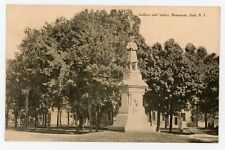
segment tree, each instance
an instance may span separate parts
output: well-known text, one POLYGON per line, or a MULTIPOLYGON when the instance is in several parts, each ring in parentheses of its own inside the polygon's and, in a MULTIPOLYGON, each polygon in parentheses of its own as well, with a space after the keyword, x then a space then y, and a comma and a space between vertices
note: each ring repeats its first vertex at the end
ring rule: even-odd
MULTIPOLYGON (((6 109, 7 113, 6 113, 7 115, 10 109, 14 115, 14 119, 15 127, 17 127, 18 123, 18 119, 21 113, 22 109, 25 106, 23 98, 21 91, 23 84, 23 83, 19 81, 23 79, 22 78, 20 72, 20 64, 15 60, 7 60, 6 76, 6 109)), ((6 122, 8 122, 8 115, 6 117, 6 122)))
POLYGON ((149 87, 149 91, 145 94, 144 99, 148 106, 151 107, 150 110, 156 110, 157 112, 157 124, 156 131, 158 132, 160 129, 160 114, 166 112, 167 106, 166 102, 168 99, 169 94, 168 93, 168 85, 172 80, 170 75, 167 69, 165 68, 164 68, 166 61, 162 60, 166 60, 166 56, 165 52, 162 48, 161 43, 157 43, 153 45, 152 49, 149 49, 149 54, 148 58, 144 59, 147 61, 146 65, 146 80, 149 87))
MULTIPOLYGON (((140 22, 139 18, 133 15, 131 11, 122 11, 112 10, 109 15, 106 11, 90 11, 86 10, 75 16, 71 21, 71 32, 70 30, 71 37, 76 37, 70 43, 74 42, 73 49, 70 48, 68 52, 71 55, 70 60, 74 64, 70 67, 72 67, 76 70, 77 78, 77 87, 76 89, 77 93, 76 97, 77 101, 77 104, 82 103, 82 99, 84 95, 88 95, 89 102, 84 105, 84 106, 88 105, 89 114, 95 109, 95 119, 98 125, 99 116, 101 115, 101 108, 109 101, 118 101, 116 97, 118 92, 118 82, 122 79, 122 75, 123 67, 126 66, 126 50, 125 48, 127 43, 130 39, 130 35, 136 36, 137 41, 140 37, 138 29, 140 22), (132 18, 135 22, 134 26, 134 30, 131 31, 129 22, 129 18, 132 18)), ((143 40, 139 45, 143 44, 143 40)), ((81 114, 86 114, 84 113, 78 113, 81 114)))
POLYGON ((203 71, 204 76, 203 80, 204 84, 202 91, 202 95, 200 95, 201 100, 197 103, 199 106, 200 111, 204 113, 205 115, 205 128, 209 127, 208 126, 207 120, 208 116, 207 114, 213 114, 214 119, 215 117, 215 113, 218 112, 219 94, 219 57, 215 54, 213 53, 206 56, 205 57, 203 61, 204 65, 204 73, 203 71))
MULTIPOLYGON (((147 74, 146 79, 150 90, 146 93, 147 97, 147 102, 154 107, 152 108, 158 111, 157 132, 160 127, 160 113, 169 114, 170 118, 170 126, 169 131, 172 132, 172 122, 173 114, 179 112, 183 109, 187 108, 187 101, 189 96, 188 89, 188 84, 189 84, 188 80, 190 79, 189 72, 188 63, 184 56, 183 51, 179 45, 172 39, 170 39, 164 43, 164 48, 158 43, 154 44, 151 51, 151 55, 147 56, 150 57, 145 61, 147 62, 146 69, 147 74)), ((182 125, 181 128, 182 130, 182 125)))
POLYGON ((197 123, 198 121, 198 117, 200 117, 196 114, 203 113, 205 114, 205 127, 207 127, 207 114, 209 113, 218 111, 218 93, 219 85, 218 86, 219 72, 219 57, 216 56, 216 54, 207 54, 207 50, 203 47, 201 46, 196 49, 194 45, 189 43, 186 47, 185 50, 185 55, 189 62, 190 71, 191 77, 190 86, 190 90, 189 90, 192 95, 192 97, 189 102, 190 102, 192 109, 192 110, 196 116, 195 116, 197 123), (217 109, 213 110, 211 109, 216 108, 217 108, 217 109))
POLYGON ((203 47, 201 46, 196 49, 194 45, 190 43, 186 45, 185 51, 185 55, 189 63, 191 78, 189 86, 189 90, 191 94, 192 97, 189 102, 190 102, 193 111, 196 119, 195 118, 197 125, 199 115, 197 114, 204 113, 205 115, 205 126, 207 129, 207 114, 210 113, 214 112, 214 113, 218 111, 218 91, 219 87, 218 83, 219 75, 219 57, 215 55, 217 54, 211 53, 213 54, 207 54, 207 50, 203 47))
POLYGON ((37 110, 31 116, 43 115, 45 119, 50 109, 56 107, 59 113, 65 103, 70 105, 71 111, 75 113, 79 119, 80 127, 85 118, 91 119, 92 112, 95 112, 98 121, 101 114, 101 108, 107 104, 119 101, 118 96, 119 91, 118 84, 122 77, 123 67, 126 66, 126 45, 133 35, 142 51, 146 46, 144 40, 139 33, 140 19, 129 10, 113 10, 109 13, 102 11, 84 10, 69 20, 62 17, 57 19, 53 24, 46 23, 41 29, 31 29, 27 28, 25 31, 26 36, 20 46, 20 52, 15 59, 23 68, 19 71, 22 79, 20 83, 25 83, 25 85, 20 85, 24 88, 29 87, 37 99, 31 99, 30 107, 36 107, 31 110, 37 110), (132 19, 132 30, 130 23, 132 19))

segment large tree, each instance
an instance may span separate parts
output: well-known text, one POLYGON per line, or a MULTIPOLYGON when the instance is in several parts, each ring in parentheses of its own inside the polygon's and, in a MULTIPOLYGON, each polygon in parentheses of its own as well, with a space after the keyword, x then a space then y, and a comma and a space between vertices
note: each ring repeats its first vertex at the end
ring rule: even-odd
POLYGON ((91 112, 95 111, 97 124, 99 124, 99 117, 101 114, 101 107, 110 102, 112 104, 119 101, 119 93, 118 84, 122 77, 123 67, 126 66, 126 45, 134 36, 141 52, 146 46, 143 38, 139 33, 140 19, 129 10, 112 10, 109 12, 103 11, 85 10, 75 15, 72 19, 59 18, 52 24, 46 23, 41 29, 25 29, 26 36, 20 46, 20 52, 16 58, 22 68, 20 71, 22 78, 21 83, 26 83, 23 88, 29 88, 38 93, 39 105, 45 115, 51 107, 56 107, 59 113, 63 104, 68 104, 72 110, 78 117, 81 127, 85 116, 91 120, 91 112))
POLYGON ((188 62, 190 69, 191 80, 189 80, 189 90, 188 90, 191 96, 189 100, 193 114, 194 119, 195 117, 196 124, 198 127, 198 117, 199 119, 201 113, 205 114, 205 127, 207 127, 207 114, 211 113, 215 115, 215 112, 218 112, 218 102, 219 80, 219 57, 215 55, 217 54, 211 53, 213 54, 208 54, 206 49, 205 48, 201 46, 196 49, 196 47, 192 44, 190 43, 186 45, 185 51, 185 55, 188 61, 188 62))
MULTIPOLYGON (((149 90, 146 94, 145 100, 149 106, 153 106, 153 110, 158 111, 157 124, 157 132, 160 127, 160 113, 169 114, 170 118, 170 127, 169 129, 172 133, 172 125, 173 115, 180 112, 183 109, 187 108, 187 101, 189 97, 188 89, 189 79, 190 79, 189 72, 188 62, 185 57, 182 48, 172 39, 167 40, 165 43, 163 48, 159 43, 154 44, 151 51, 148 59, 146 59, 147 63, 146 68, 147 74, 146 79, 149 86, 149 90)), ((182 126, 181 127, 182 130, 182 126)))

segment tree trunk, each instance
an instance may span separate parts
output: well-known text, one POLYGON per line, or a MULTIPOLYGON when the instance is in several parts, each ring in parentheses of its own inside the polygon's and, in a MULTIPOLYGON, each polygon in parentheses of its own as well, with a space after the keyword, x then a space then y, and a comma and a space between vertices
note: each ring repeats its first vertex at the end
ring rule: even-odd
POLYGON ((58 99, 57 110, 57 126, 58 128, 61 123, 61 102, 59 96, 58 98, 57 101, 58 99))
POLYGON ((44 120, 45 114, 43 112, 42 117, 42 125, 44 128, 44 122, 45 118, 44 120))
POLYGON ((95 124, 96 132, 98 132, 98 114, 97 109, 95 113, 95 117, 96 123, 95 121, 96 126, 95 124))
POLYGON ((35 115, 35 125, 34 123, 35 129, 38 125, 38 115, 35 115))
POLYGON ((50 129, 51 127, 51 111, 48 111, 48 116, 47 114, 48 118, 48 123, 47 128, 50 129))
POLYGON ((170 119, 169 126, 169 131, 171 134, 173 125, 172 123, 173 119, 173 114, 171 112, 169 115, 170 119))
POLYGON ((6 116, 5 127, 8 128, 8 120, 9 114, 9 110, 6 106, 6 116))
POLYGON ((101 122, 101 118, 102 116, 100 108, 99 107, 98 116, 98 129, 100 129, 101 122))
POLYGON ((83 127, 84 119, 82 115, 80 115, 79 119, 79 123, 78 128, 79 130, 83 130, 83 127))
POLYGON ((160 111, 157 111, 157 123, 156 132, 160 132, 160 111))
POLYGON ((60 117, 60 107, 58 107, 57 114, 57 127, 59 127, 60 121, 59 123, 60 117))
POLYGON ((92 122, 91 109, 89 105, 89 113, 88 111, 89 115, 89 132, 92 132, 92 122))
POLYGON ((70 122, 70 111, 68 109, 67 118, 67 123, 69 126, 70 122))
POLYGON ((28 107, 29 105, 28 94, 26 94, 25 105, 25 128, 28 128, 29 124, 29 117, 28 113, 29 109, 28 107))
POLYGON ((151 115, 152 112, 150 110, 149 114, 149 118, 150 126, 152 126, 152 113, 151 115))
POLYGON ((47 113, 45 111, 44 120, 44 126, 46 129, 47 125, 47 113))
POLYGON ((59 118, 59 124, 61 127, 62 121, 62 111, 60 109, 59 118))
POLYGON ((165 115, 165 129, 167 129, 168 125, 168 119, 169 117, 167 113, 165 115))
POLYGON ((114 109, 112 104, 111 111, 111 125, 113 125, 114 121, 114 109))
POLYGON ((18 112, 16 111, 14 115, 15 119, 15 128, 17 128, 18 122, 18 112))
POLYGON ((57 128, 59 125, 59 111, 57 111, 57 128))
POLYGON ((212 123, 212 128, 216 127, 213 125, 215 125, 216 115, 217 114, 213 113, 213 117, 212 120, 213 118, 212 123))
POLYGON ((183 132, 183 124, 182 123, 183 119, 181 115, 181 112, 178 113, 179 123, 179 128, 180 132, 183 132))
POLYGON ((204 117, 205 121, 205 128, 208 128, 208 122, 207 117, 207 113, 205 113, 204 115, 205 119, 204 117))
POLYGON ((77 121, 75 113, 73 113, 73 115, 74 125, 77 125, 77 121))

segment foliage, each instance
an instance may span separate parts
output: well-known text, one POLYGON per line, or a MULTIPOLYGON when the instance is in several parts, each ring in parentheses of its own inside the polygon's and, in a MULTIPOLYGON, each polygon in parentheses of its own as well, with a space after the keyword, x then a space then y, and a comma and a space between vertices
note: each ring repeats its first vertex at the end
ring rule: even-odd
POLYGON ((143 77, 149 87, 144 96, 144 100, 147 111, 156 110, 162 113, 173 114, 184 109, 191 107, 201 112, 213 112, 218 111, 219 91, 219 57, 214 54, 207 54, 205 47, 196 47, 189 42, 184 50, 171 38, 162 45, 156 42, 151 48, 146 44, 144 39, 139 32, 139 28, 141 23, 140 19, 129 10, 112 10, 109 12, 104 11, 84 10, 77 14, 71 19, 62 18, 57 18, 54 23, 47 23, 39 29, 35 29, 25 28, 26 37, 22 41, 15 59, 7 61, 6 95, 7 109, 13 109, 15 116, 18 116, 18 110, 22 112, 25 107, 25 99, 21 91, 23 89, 29 89, 29 115, 34 118, 43 114, 47 114, 48 110, 57 108, 58 112, 63 108, 70 109, 70 111, 77 115, 81 123, 84 118, 89 118, 95 114, 97 118, 105 108, 109 109, 114 108, 115 112, 118 107, 120 102, 119 83, 122 80, 123 70, 127 64, 127 54, 126 45, 133 37, 138 46, 138 51, 139 67, 143 77))

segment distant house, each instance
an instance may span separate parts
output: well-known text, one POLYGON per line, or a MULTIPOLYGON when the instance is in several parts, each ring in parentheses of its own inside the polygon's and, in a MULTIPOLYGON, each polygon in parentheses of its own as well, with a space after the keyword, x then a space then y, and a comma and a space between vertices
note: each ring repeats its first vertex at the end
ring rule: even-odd
MULTIPOLYGON (((182 126, 183 128, 194 127, 204 128, 205 126, 205 118, 204 114, 201 114, 197 116, 196 114, 191 113, 191 111, 186 111, 182 110, 181 115, 182 122, 182 126)), ((217 127, 218 125, 218 114, 217 112, 215 117, 209 114, 207 116, 208 123, 208 127, 217 127)), ((166 116, 161 114, 160 119, 160 124, 161 128, 168 128, 169 126, 169 120, 170 122, 169 116, 167 120, 166 117, 166 116)), ((157 113, 156 111, 152 111, 151 114, 151 119, 149 118, 150 125, 155 126, 156 126, 157 122, 157 113)), ((180 120, 179 118, 179 114, 178 113, 174 115, 173 116, 173 128, 179 128, 179 124, 180 120)))

